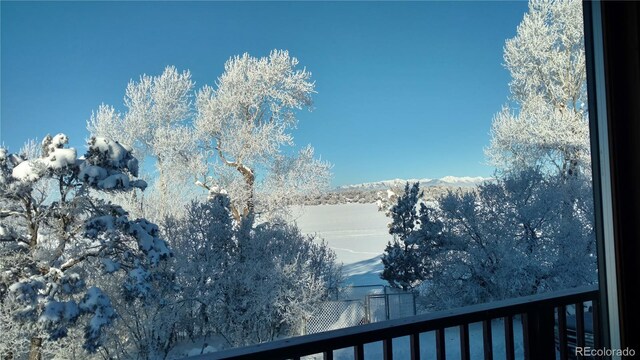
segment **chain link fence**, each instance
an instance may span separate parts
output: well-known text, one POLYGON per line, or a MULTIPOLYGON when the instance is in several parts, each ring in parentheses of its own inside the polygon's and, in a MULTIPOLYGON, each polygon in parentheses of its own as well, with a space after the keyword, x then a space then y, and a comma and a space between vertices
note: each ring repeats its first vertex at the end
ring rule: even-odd
POLYGON ((316 310, 306 322, 305 333, 309 334, 360 325, 366 323, 366 310, 364 306, 364 302, 356 300, 340 300, 338 301, 330 301, 319 304, 316 310))
POLYGON ((415 292, 405 292, 382 285, 372 285, 370 286, 352 286, 339 289, 336 293, 335 300, 321 303, 309 318, 304 323, 304 334, 309 334, 365 324, 415 315, 416 309, 415 292))

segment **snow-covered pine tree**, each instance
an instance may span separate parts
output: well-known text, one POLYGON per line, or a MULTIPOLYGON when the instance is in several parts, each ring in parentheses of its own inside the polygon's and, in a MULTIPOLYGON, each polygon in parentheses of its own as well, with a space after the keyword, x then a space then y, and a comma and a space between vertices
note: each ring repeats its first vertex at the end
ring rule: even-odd
POLYGON ((394 238, 388 243, 382 256, 382 260, 384 267, 381 278, 388 281, 392 287, 400 288, 406 291, 415 287, 425 278, 424 266, 420 252, 420 245, 414 241, 418 238, 411 236, 419 227, 417 208, 422 193, 417 182, 410 186, 408 181, 405 186, 404 193, 397 198, 397 202, 390 208, 388 214, 392 220, 389 226, 389 232, 394 238))
POLYGON ((64 147, 69 141, 64 134, 45 137, 39 157, 31 158, 24 154, 10 154, 4 149, 0 149, 0 277, 0 301, 3 312, 7 312, 12 320, 20 324, 21 334, 29 338, 31 358, 39 358, 43 341, 54 341, 67 335, 69 326, 85 324, 84 349, 94 353, 101 345, 102 335, 117 315, 114 311, 108 294, 90 282, 88 274, 98 268, 106 274, 124 273, 119 289, 132 298, 145 297, 150 287, 150 270, 171 254, 165 242, 158 237, 158 228, 144 219, 130 220, 122 208, 94 197, 91 192, 129 191, 134 188, 144 189, 146 182, 137 179, 138 165, 129 148, 111 140, 93 137, 89 142, 87 153, 78 159, 75 149, 64 147))

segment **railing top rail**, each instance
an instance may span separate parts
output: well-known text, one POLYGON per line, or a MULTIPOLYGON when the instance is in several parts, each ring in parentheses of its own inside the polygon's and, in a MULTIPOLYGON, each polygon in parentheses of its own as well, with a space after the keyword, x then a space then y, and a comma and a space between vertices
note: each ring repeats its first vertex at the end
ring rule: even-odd
POLYGON ((408 317, 303 336, 296 337, 192 357, 192 360, 239 359, 248 359, 255 358, 255 353, 259 352, 262 358, 280 358, 301 356, 309 354, 309 349, 317 349, 319 353, 324 349, 337 349, 354 345, 380 341, 387 338, 393 338, 486 320, 521 314, 537 309, 573 304, 598 299, 598 286, 593 286, 583 287, 492 302, 408 317))

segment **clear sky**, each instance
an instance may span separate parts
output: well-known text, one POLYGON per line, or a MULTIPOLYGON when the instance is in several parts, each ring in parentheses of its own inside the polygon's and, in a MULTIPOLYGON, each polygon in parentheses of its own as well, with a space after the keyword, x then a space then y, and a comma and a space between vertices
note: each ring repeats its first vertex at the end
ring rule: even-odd
POLYGON ((26 139, 63 132, 70 136, 72 146, 82 148, 87 137, 86 122, 100 103, 110 104, 123 111, 124 90, 129 80, 142 74, 159 75, 167 65, 190 70, 197 86, 213 85, 228 57, 246 52, 254 56, 265 56, 273 49, 288 49, 313 75, 317 90, 313 112, 299 112, 300 123, 294 134, 296 145, 311 143, 322 158, 333 163, 334 185, 340 185, 397 178, 433 178, 445 176, 491 176, 494 170, 486 162, 483 150, 488 144, 492 117, 508 99, 509 74, 503 66, 502 52, 505 40, 512 37, 528 6, 525 2, 147 2, 15 2, 1 1, 1 94, 0 142, 16 152, 26 139))

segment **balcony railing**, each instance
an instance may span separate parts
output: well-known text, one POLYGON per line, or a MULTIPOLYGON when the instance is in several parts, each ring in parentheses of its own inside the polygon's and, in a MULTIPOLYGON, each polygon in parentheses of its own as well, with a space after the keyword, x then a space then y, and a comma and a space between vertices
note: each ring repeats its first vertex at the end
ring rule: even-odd
POLYGON ((435 352, 438 360, 446 359, 445 329, 455 327, 459 329, 459 347, 461 359, 466 360, 471 358, 469 328, 469 324, 482 322, 482 352, 485 360, 493 359, 493 338, 491 322, 496 319, 503 319, 505 356, 508 360, 516 358, 514 339, 514 317, 520 316, 522 320, 522 345, 524 359, 554 359, 558 355, 560 359, 575 358, 575 347, 593 346, 598 349, 600 336, 598 322, 598 288, 593 286, 499 301, 358 326, 270 342, 247 347, 232 349, 193 357, 192 360, 235 359, 299 359, 305 356, 319 354, 324 360, 333 360, 335 349, 352 348, 354 360, 366 359, 365 344, 377 342, 382 342, 382 353, 385 360, 393 359, 393 339, 409 336, 408 350, 411 359, 420 359, 420 333, 435 331, 435 352), (590 314, 592 323, 587 343, 585 343, 585 314, 590 314), (567 327, 567 307, 575 305, 575 320, 567 327), (584 303, 590 303, 592 311, 584 312, 584 303), (574 344, 569 341, 575 337, 574 344), (592 337, 595 344, 590 344, 592 337))

